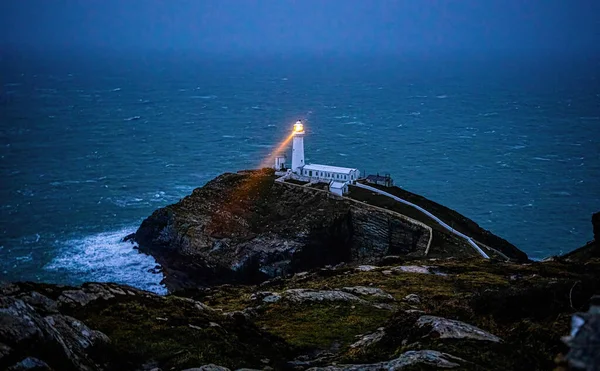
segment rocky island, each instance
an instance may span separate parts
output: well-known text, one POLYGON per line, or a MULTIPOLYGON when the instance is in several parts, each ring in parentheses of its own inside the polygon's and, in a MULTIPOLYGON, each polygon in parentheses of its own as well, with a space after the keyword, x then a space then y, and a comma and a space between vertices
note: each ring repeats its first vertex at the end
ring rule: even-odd
POLYGON ((88 283, 79 287, 23 282, 0 285, 0 370, 216 370, 239 369, 312 370, 423 370, 430 369, 501 370, 598 369, 599 307, 593 296, 600 292, 600 214, 593 215, 594 241, 567 255, 535 263, 513 245, 456 212, 417 195, 395 187, 387 190, 431 211, 447 223, 468 236, 491 257, 485 260, 464 240, 449 232, 419 211, 363 189, 352 186, 347 197, 337 197, 318 187, 276 181, 271 169, 223 174, 177 203, 155 211, 128 240, 136 243, 141 252, 154 256, 161 266, 170 295, 162 296, 115 283, 88 283))

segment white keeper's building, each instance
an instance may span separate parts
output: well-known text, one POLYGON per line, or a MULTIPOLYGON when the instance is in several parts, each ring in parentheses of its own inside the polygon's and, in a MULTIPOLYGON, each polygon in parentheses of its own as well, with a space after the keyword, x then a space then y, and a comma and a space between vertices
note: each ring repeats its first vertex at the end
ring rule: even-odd
MULTIPOLYGON (((311 182, 321 182, 328 183, 331 192, 340 196, 348 192, 348 185, 353 183, 360 177, 360 172, 358 169, 335 166, 315 164, 305 164, 304 151, 304 140, 305 132, 302 122, 299 121, 294 124, 292 150, 291 176, 296 179, 311 182)), ((276 171, 282 169, 284 158, 281 156, 277 156, 275 166, 276 171)))

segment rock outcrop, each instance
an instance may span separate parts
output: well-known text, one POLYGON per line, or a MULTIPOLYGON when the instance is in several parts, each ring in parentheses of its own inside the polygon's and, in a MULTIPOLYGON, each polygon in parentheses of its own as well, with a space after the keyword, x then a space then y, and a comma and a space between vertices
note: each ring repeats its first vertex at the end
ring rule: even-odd
POLYGON ((154 256, 164 269, 166 285, 172 289, 227 282, 256 283, 276 276, 342 262, 369 262, 390 254, 423 256, 430 240, 430 229, 423 224, 397 214, 349 200, 333 198, 328 192, 276 182, 268 170, 221 175, 176 204, 159 209, 143 222, 135 235, 140 250, 154 256))
MULTIPOLYGON (((177 203, 158 210, 143 222, 135 234, 127 238, 137 241, 140 251, 153 255, 162 266, 167 287, 172 290, 229 282, 257 283, 273 277, 343 262, 370 263, 389 255, 417 258, 424 256, 432 240, 432 228, 424 223, 391 211, 346 198, 341 199, 321 190, 277 182, 271 170, 222 174, 177 203)), ((460 250, 460 256, 477 256, 474 250, 450 235, 443 250, 447 255, 460 250), (453 251, 449 246, 456 243, 453 251)), ((438 237, 442 232, 435 230, 438 237)))
POLYGON ((122 285, 112 284, 86 284, 79 288, 26 283, 21 284, 0 284, 0 370, 61 370, 85 371, 149 369, 158 367, 182 369, 217 361, 231 367, 276 367, 283 364, 290 350, 281 339, 265 333, 241 316, 225 316, 201 303, 192 299, 174 296, 164 297, 122 285))
POLYGON ((585 262, 593 258, 600 258, 600 212, 593 214, 592 218, 593 232, 594 239, 582 247, 568 253, 559 258, 564 259, 573 262, 585 262))

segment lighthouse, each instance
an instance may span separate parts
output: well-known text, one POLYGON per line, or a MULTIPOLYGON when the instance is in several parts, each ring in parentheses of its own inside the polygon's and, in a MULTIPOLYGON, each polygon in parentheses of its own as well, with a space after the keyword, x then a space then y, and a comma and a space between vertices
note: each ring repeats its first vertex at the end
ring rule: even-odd
POLYGON ((300 174, 301 168, 305 165, 304 158, 304 137, 305 133, 304 128, 302 123, 299 119, 294 125, 293 134, 292 155, 292 159, 291 168, 294 173, 300 174))

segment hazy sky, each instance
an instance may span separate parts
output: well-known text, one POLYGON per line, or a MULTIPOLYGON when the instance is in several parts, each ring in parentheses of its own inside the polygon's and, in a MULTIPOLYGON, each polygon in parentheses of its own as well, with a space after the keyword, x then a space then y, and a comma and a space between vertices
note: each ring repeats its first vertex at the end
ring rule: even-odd
POLYGON ((529 50, 600 51, 600 0, 458 0, 454 1, 412 0, 86 0, 1 0, 0 5, 0 43, 45 48, 60 48, 169 49, 230 52, 241 51, 282 53, 297 51, 329 52, 406 53, 414 51, 446 51, 529 50))

